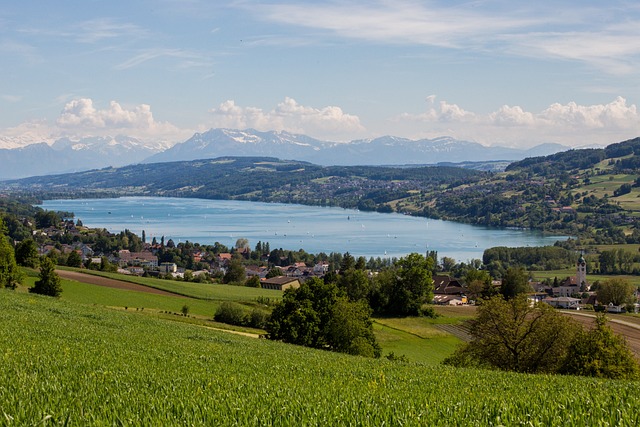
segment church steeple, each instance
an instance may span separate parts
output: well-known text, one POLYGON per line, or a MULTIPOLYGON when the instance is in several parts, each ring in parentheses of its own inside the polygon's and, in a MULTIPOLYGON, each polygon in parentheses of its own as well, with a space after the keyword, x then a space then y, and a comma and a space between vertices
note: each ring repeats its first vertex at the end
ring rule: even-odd
POLYGON ((589 288, 586 277, 586 261, 584 257, 582 250, 576 265, 577 270, 576 275, 576 280, 582 291, 587 291, 589 288))

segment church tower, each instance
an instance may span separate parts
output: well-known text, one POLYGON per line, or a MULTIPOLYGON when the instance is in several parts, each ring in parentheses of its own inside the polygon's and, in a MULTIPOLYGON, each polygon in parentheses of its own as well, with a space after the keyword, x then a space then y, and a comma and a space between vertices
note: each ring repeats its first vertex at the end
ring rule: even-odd
POLYGON ((582 252, 577 262, 576 266, 577 270, 576 275, 576 281, 581 291, 588 291, 589 287, 586 277, 586 261, 584 257, 582 252))

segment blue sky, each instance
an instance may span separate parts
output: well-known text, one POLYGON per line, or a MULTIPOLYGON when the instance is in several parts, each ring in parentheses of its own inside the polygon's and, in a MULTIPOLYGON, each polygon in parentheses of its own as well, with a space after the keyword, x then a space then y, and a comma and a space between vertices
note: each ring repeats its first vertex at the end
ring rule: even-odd
POLYGON ((225 2, 192 0, 120 1, 25 1, 5 2, 0 13, 0 147, 71 137, 124 134, 151 141, 177 142, 211 127, 251 128, 297 132, 323 139, 342 141, 388 135, 416 138, 447 136, 493 145, 526 147, 550 141, 575 146, 612 143, 640 135, 640 116, 636 106, 640 97, 640 4, 636 1, 372 1, 264 1, 242 0, 225 2))

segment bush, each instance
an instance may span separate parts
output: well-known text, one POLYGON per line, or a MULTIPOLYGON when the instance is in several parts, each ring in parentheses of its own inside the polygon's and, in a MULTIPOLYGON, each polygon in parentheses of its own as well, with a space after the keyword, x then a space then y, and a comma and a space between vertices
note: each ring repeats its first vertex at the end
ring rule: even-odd
POLYGON ((267 323, 269 316, 266 312, 256 308, 254 308, 251 312, 249 316, 249 325, 254 328, 264 329, 267 323))
POLYGON ((241 326, 245 326, 247 322, 245 311, 241 305, 237 303, 231 302, 223 302, 217 310, 214 316, 215 321, 228 324, 241 326))

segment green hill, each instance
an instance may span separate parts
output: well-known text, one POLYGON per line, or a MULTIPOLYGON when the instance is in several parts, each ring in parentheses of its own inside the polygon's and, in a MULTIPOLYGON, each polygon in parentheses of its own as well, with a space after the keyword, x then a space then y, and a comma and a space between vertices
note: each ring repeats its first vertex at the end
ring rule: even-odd
POLYGON ((227 334, 192 325, 72 303, 51 298, 0 290, 0 408, 2 425, 257 425, 518 425, 637 425, 640 417, 640 383, 605 381, 584 378, 536 376, 469 370, 360 358, 227 334))

